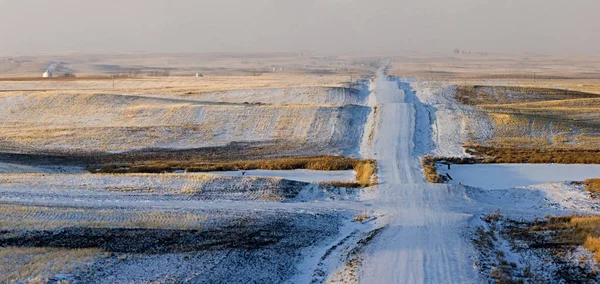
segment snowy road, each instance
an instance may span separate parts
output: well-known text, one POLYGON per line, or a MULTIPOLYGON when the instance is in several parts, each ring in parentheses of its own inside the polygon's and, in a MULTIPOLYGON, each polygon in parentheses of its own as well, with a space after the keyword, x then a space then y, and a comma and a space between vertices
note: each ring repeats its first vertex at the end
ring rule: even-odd
POLYGON ((382 71, 376 77, 374 93, 379 111, 377 136, 374 142, 373 152, 379 163, 379 197, 378 204, 383 212, 392 219, 386 229, 366 248, 362 267, 360 271, 360 282, 365 283, 467 283, 477 281, 476 272, 469 257, 469 245, 460 235, 460 228, 472 215, 453 211, 448 205, 447 199, 453 199, 450 186, 427 184, 423 177, 419 159, 414 152, 415 144, 429 137, 415 137, 415 104, 409 102, 417 100, 399 88, 397 79, 387 77, 382 71))

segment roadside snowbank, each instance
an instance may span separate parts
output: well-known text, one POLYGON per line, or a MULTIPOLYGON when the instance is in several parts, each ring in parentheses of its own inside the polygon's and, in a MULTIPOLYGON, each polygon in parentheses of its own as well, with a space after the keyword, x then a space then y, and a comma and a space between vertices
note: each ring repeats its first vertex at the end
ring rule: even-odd
POLYGON ((494 126, 487 114, 477 110, 474 107, 460 104, 454 98, 455 87, 446 82, 430 81, 413 81, 410 85, 415 92, 417 97, 423 105, 428 105, 430 119, 432 122, 432 144, 431 154, 438 156, 467 156, 463 149, 463 145, 468 142, 486 141, 492 137, 494 132, 494 126))

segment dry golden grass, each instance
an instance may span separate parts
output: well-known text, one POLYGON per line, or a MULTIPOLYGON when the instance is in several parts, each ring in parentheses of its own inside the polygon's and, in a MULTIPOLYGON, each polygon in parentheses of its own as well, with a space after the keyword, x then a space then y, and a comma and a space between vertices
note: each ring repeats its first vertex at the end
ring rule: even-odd
POLYGON ((375 160, 365 160, 355 164, 354 169, 356 172, 356 179, 361 186, 365 187, 377 184, 377 175, 376 177, 377 166, 375 160))
POLYGON ((537 222, 527 230, 538 231, 548 231, 554 232, 549 235, 554 243, 553 245, 579 245, 583 246, 590 251, 594 253, 594 257, 600 264, 600 231, 597 229, 600 228, 600 216, 596 215, 568 215, 570 216, 551 217, 547 217, 546 221, 537 222))
POLYGON ((444 183, 444 178, 437 172, 436 163, 437 159, 435 157, 431 156, 426 156, 421 158, 421 162, 424 170, 426 180, 431 183, 444 183))
POLYGON ((594 257, 598 263, 599 261, 600 263, 600 237, 596 237, 588 236, 585 241, 584 243, 584 247, 594 253, 594 257))
MULTIPOLYGON (((327 171, 352 170, 356 171, 356 179, 358 184, 362 187, 367 187, 377 184, 377 164, 375 160, 371 159, 363 160, 339 156, 316 156, 312 157, 277 158, 269 159, 244 160, 221 162, 176 161, 160 161, 148 162, 142 165, 107 165, 89 168, 90 172, 98 174, 151 173, 156 173, 173 172, 179 170, 183 170, 187 172, 202 172, 225 171, 252 170, 288 170, 301 169, 327 171)), ((200 178, 212 178, 211 174, 197 177, 200 178)), ((184 188, 183 193, 187 190, 184 188)))
POLYGON ((488 141, 479 141, 482 143, 498 147, 520 147, 562 149, 581 149, 594 150, 599 149, 600 135, 600 95, 593 93, 588 93, 569 90, 550 88, 540 88, 520 86, 499 86, 467 85, 457 87, 455 96, 458 101, 465 104, 475 105, 480 110, 486 113, 494 125, 494 137, 488 141))
POLYGON ((540 149, 504 147, 493 147, 474 145, 465 146, 467 152, 477 158, 479 162, 484 163, 549 163, 572 164, 600 164, 600 150, 557 149, 540 149))
POLYGON ((94 258, 102 256, 102 251, 94 248, 78 249, 73 249, 25 247, 2 247, 0 250, 0 283, 12 283, 24 281, 31 283, 38 281, 44 284, 49 278, 58 273, 67 273, 92 261, 94 258))
POLYGON ((199 229, 203 227, 204 222, 208 220, 206 216, 189 213, 149 212, 123 212, 116 210, 101 210, 70 208, 63 208, 17 205, 0 205, 0 228, 7 229, 52 229, 76 226, 97 227, 140 228, 163 228, 186 229, 199 229))
POLYGON ((314 156, 312 157, 297 157, 247 160, 225 161, 220 162, 204 161, 153 161, 145 162, 141 165, 107 165, 100 167, 100 171, 91 170, 92 172, 101 173, 143 173, 170 172, 178 170, 184 170, 190 172, 234 171, 241 170, 286 170, 301 169, 331 171, 342 170, 357 170, 363 178, 367 175, 372 176, 376 168, 374 160, 362 160, 340 156, 314 156), (367 163, 369 166, 362 166, 367 163))
POLYGON ((507 233, 508 236, 534 243, 536 246, 545 248, 559 257, 564 257, 565 248, 572 248, 576 246, 582 246, 592 252, 598 264, 600 264, 600 224, 600 215, 568 215, 566 216, 547 216, 545 220, 537 220, 531 223, 519 223, 515 226, 510 226, 507 233))
POLYGON ((594 194, 600 194, 600 178, 595 178, 591 179, 586 179, 584 182, 584 183, 586 190, 594 194))
POLYGON ((594 253, 594 257, 600 264, 600 216, 568 216, 569 222, 564 225, 576 229, 576 232, 572 234, 576 243, 582 245, 587 249, 594 253))
POLYGON ((460 103, 472 105, 502 105, 520 103, 533 103, 561 100, 592 99, 597 99, 600 95, 596 94, 561 89, 549 88, 541 88, 518 86, 496 86, 474 85, 463 85, 457 87, 455 97, 460 103))

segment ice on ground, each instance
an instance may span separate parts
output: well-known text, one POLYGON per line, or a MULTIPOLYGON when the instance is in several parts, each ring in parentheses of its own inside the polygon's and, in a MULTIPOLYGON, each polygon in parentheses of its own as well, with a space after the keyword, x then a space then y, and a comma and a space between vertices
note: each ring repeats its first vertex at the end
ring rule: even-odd
POLYGON ((449 171, 446 165, 438 165, 438 172, 443 175, 449 174, 452 179, 450 182, 455 184, 460 183, 471 186, 485 188, 510 188, 540 184, 555 182, 570 181, 582 181, 589 178, 596 178, 600 177, 600 165, 568 164, 476 164, 470 165, 452 165, 449 171))
POLYGON ((299 170, 256 170, 234 171, 209 172, 212 174, 232 176, 236 176, 238 177, 245 176, 268 177, 275 177, 304 182, 315 183, 333 181, 353 182, 356 181, 355 175, 355 171, 351 170, 339 171, 323 171, 298 169, 299 170))

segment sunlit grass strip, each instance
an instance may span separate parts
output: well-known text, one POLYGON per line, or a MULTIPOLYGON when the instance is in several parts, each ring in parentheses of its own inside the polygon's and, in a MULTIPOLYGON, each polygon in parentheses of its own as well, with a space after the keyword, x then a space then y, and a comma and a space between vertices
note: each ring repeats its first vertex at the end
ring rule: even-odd
POLYGON ((364 160, 339 156, 316 156, 314 157, 282 158, 231 161, 219 162, 172 161, 161 161, 147 162, 142 165, 115 165, 111 164, 98 167, 91 167, 87 169, 93 173, 155 173, 174 172, 180 170, 188 172, 203 172, 226 171, 253 170, 288 170, 301 169, 327 171, 350 170, 356 171, 356 180, 362 187, 373 185, 377 183, 377 162, 373 159, 368 159, 364 160))
POLYGON ((426 156, 421 158, 421 162, 423 167, 426 180, 431 183, 444 183, 444 179, 443 176, 438 173, 436 168, 437 158, 432 156, 426 156))
POLYGON ((480 146, 466 146, 468 153, 477 158, 476 161, 479 163, 548 163, 571 164, 600 164, 600 150, 559 149, 542 149, 498 147, 480 146))
POLYGON ((591 179, 588 179, 584 181, 584 183, 586 190, 594 194, 600 194, 600 178, 595 178, 591 179))
POLYGON ((67 273, 85 264, 102 255, 102 250, 95 248, 72 249, 54 248, 22 247, 2 247, 0 250, 0 282, 5 283, 23 283, 46 283, 49 277, 61 272, 67 273))

